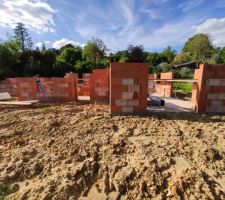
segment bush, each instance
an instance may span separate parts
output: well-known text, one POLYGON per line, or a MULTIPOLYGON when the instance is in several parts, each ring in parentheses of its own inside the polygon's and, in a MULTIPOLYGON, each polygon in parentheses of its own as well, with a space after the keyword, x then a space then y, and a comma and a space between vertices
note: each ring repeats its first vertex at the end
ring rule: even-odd
POLYGON ((179 71, 175 72, 175 76, 176 78, 185 79, 192 79, 194 75, 194 69, 186 68, 181 68, 179 71))

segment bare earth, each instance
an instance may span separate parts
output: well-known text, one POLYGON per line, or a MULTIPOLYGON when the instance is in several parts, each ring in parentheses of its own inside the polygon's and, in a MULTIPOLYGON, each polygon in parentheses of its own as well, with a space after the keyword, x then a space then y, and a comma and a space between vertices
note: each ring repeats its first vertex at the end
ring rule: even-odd
POLYGON ((110 117, 107 112, 108 106, 90 105, 55 105, 45 106, 41 105, 35 108, 14 108, 7 106, 0 106, 0 199, 31 200, 41 200, 106 199, 182 199, 225 199, 225 116, 190 114, 177 114, 138 116, 118 116, 110 117))

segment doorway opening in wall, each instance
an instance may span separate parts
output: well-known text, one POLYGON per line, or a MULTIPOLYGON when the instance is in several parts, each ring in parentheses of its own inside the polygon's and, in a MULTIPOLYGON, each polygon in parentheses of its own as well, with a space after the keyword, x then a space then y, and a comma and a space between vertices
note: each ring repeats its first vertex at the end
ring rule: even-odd
POLYGON ((194 112, 195 110, 195 105, 192 99, 192 90, 193 86, 196 82, 196 80, 192 79, 173 79, 173 75, 169 73, 165 73, 164 76, 161 73, 161 79, 159 79, 149 76, 148 85, 148 105, 147 110, 153 112, 194 112))
POLYGON ((78 100, 85 101, 90 101, 90 73, 82 73, 84 74, 79 74, 78 77, 77 89, 78 95, 78 100))

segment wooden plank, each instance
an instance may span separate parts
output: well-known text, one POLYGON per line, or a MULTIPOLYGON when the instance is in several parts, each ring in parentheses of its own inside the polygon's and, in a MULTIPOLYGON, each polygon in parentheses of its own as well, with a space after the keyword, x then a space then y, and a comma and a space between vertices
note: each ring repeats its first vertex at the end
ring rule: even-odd
POLYGON ((149 80, 157 82, 184 82, 191 83, 195 83, 198 81, 195 79, 149 79, 149 80))
POLYGON ((31 105, 39 102, 37 101, 39 100, 35 100, 33 101, 0 101, 0 105, 31 105))

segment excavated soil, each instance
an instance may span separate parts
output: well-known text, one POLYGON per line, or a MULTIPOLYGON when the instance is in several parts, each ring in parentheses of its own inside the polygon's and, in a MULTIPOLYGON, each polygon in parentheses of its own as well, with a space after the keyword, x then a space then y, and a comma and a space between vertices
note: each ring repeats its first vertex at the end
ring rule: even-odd
POLYGON ((34 108, 17 108, 5 106, 0 106, 0 199, 31 200, 44 200, 103 199, 113 200, 120 199, 191 199, 225 199, 225 116, 215 115, 183 114, 167 114, 139 116, 118 116, 110 117, 107 112, 108 107, 104 105, 83 105, 67 104, 65 105, 40 105, 34 108))

